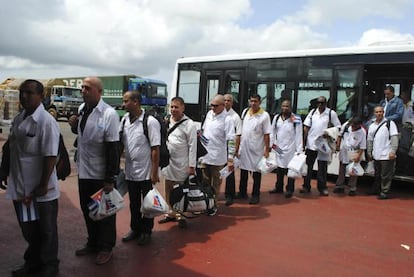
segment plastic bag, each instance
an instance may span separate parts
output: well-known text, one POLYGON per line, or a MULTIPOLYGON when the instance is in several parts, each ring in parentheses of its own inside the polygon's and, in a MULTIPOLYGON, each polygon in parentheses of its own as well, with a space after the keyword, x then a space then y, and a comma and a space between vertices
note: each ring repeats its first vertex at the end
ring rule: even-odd
POLYGON ((350 176, 363 176, 364 174, 364 170, 360 164, 361 163, 352 162, 348 164, 346 168, 346 173, 350 176))
POLYGON ((289 169, 288 170, 287 177, 289 178, 298 179, 296 178, 301 178, 302 176, 301 172, 295 171, 297 170, 289 169))
POLYGON ((141 208, 141 212, 146 216, 144 217, 153 217, 161 215, 168 213, 169 209, 168 205, 165 200, 159 192, 154 186, 151 191, 149 191, 144 198, 142 202, 141 208))
POLYGON ((90 218, 96 221, 113 215, 120 210, 125 206, 123 197, 120 194, 115 188, 110 192, 106 193, 101 189, 91 196, 92 201, 88 204, 89 214, 90 218))
MULTIPOLYGON (((298 153, 300 154, 295 154, 291 160, 288 165, 288 169, 291 169, 297 172, 302 172, 302 168, 306 165, 306 155, 303 153, 298 153)), ((307 167, 306 170, 307 172, 307 167)))
POLYGON ((233 171, 230 171, 228 167, 229 166, 225 166, 224 168, 219 171, 220 175, 220 177, 224 179, 228 177, 233 171))
POLYGON ((121 196, 125 196, 125 195, 128 191, 128 186, 125 180, 125 173, 123 169, 121 169, 117 177, 116 182, 116 187, 121 196))
POLYGON ((269 154, 268 158, 265 158, 263 155, 257 164, 256 168, 263 174, 267 174, 271 172, 275 169, 277 168, 276 158, 276 154, 275 153, 271 151, 269 154))
POLYGON ((374 161, 369 161, 367 164, 365 171, 366 174, 373 175, 375 174, 374 161))

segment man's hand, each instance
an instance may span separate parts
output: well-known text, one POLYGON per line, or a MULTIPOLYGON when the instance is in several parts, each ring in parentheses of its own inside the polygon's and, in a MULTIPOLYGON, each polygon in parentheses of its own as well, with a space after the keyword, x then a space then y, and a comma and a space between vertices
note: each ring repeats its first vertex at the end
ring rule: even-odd
POLYGON ((45 185, 39 185, 34 189, 33 194, 34 196, 39 197, 37 196, 42 196, 46 195, 48 191, 48 187, 47 184, 45 185))
POLYGON ((389 158, 391 160, 395 160, 397 156, 396 155, 395 153, 391 152, 390 151, 389 158))
POLYGON ((114 188, 114 182, 104 182, 103 189, 103 191, 107 193, 112 191, 114 188))
POLYGON ((7 176, 0 176, 0 189, 6 190, 8 185, 7 182, 7 176))

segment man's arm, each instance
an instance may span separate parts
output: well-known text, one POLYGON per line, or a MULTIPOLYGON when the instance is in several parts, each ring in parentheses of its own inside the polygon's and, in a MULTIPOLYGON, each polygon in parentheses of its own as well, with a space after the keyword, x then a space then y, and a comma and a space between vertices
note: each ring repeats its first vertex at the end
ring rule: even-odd
POLYGON ((115 179, 114 179, 116 174, 117 175, 119 170, 120 152, 120 148, 118 140, 113 142, 106 142, 104 143, 106 159, 106 168, 105 172, 104 189, 106 192, 111 191, 114 187, 115 179))
POLYGON ((56 164, 57 158, 56 156, 45 156, 43 160, 43 169, 41 177, 40 182, 33 192, 34 196, 42 196, 47 194, 48 189, 48 185, 50 177, 54 169, 56 164))
POLYGON ((151 149, 151 180, 152 184, 155 184, 159 182, 159 177, 158 172, 160 153, 159 147, 158 145, 156 146, 152 146, 151 149))

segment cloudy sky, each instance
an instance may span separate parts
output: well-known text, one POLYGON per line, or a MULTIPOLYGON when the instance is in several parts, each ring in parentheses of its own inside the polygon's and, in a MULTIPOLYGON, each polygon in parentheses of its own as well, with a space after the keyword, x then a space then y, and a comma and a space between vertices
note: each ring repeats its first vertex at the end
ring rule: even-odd
POLYGON ((9 77, 36 78, 70 77, 92 75, 115 75, 132 74, 165 80, 170 85, 176 58, 184 57, 249 52, 367 45, 383 41, 414 41, 414 2, 410 0, 339 0, 335 1, 319 0, 171 0, 0 0, 0 82, 9 77))

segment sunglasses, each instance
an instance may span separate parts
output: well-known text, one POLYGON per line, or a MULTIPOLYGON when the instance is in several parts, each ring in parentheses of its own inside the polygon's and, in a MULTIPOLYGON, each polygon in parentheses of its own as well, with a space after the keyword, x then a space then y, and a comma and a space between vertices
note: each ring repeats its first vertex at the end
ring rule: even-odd
POLYGON ((215 108, 221 105, 217 104, 210 104, 210 108, 211 107, 215 108))

